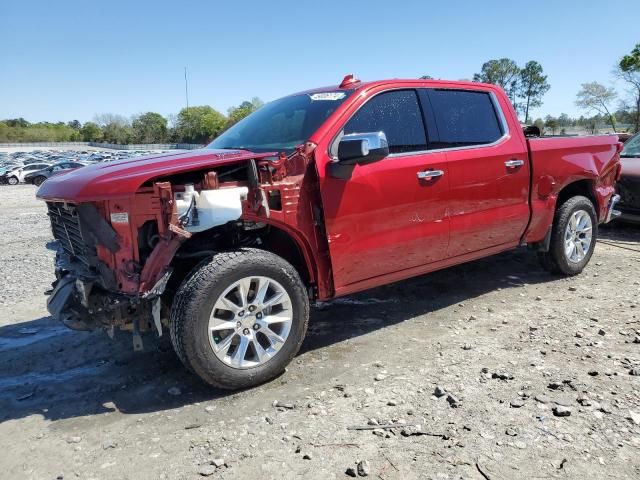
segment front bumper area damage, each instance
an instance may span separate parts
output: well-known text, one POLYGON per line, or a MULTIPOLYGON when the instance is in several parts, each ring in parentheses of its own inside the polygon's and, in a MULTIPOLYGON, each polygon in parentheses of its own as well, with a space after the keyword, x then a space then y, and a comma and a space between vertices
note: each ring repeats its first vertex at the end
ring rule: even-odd
POLYGON ((60 245, 56 254, 56 279, 47 301, 47 308, 52 317, 71 329, 83 331, 104 330, 113 338, 116 329, 132 331, 134 350, 143 350, 143 344, 141 334, 154 328, 158 335, 162 337, 161 298, 172 272, 168 268, 153 287, 143 294, 129 294, 107 290, 107 281, 98 273, 94 273, 80 263, 71 259, 60 245))

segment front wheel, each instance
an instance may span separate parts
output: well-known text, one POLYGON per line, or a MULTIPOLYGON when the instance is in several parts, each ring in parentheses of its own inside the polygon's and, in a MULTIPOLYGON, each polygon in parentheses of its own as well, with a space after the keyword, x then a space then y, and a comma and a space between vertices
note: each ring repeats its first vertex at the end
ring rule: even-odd
POLYGON ((220 253, 202 262, 184 281, 177 292, 171 314, 171 339, 177 354, 185 366, 213 386, 229 389, 245 388, 265 382, 280 374, 297 353, 305 337, 309 315, 309 302, 306 290, 296 270, 285 260, 269 252, 253 249, 243 249, 237 251, 220 253))
POLYGON ((7 179, 8 184, 11 185, 16 185, 19 183, 19 179, 16 177, 12 176, 7 179))
POLYGON ((592 202, 584 196, 576 196, 569 199, 557 209, 552 229, 550 247, 548 252, 540 252, 539 256, 542 266, 550 272, 567 275, 575 275, 581 273, 590 260, 595 247, 598 227, 595 209, 592 202))

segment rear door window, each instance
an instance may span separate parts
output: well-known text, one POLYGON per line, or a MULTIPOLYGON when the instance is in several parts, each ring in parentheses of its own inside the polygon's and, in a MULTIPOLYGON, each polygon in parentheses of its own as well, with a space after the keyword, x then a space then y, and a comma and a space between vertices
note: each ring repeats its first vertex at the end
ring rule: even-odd
POLYGON ((430 108, 435 124, 434 132, 430 129, 430 136, 429 149, 435 149, 490 144, 501 138, 504 132, 493 102, 489 93, 485 92, 442 89, 426 89, 429 105, 425 108, 430 108))
POLYGON ((362 106, 346 124, 344 130, 344 134, 377 132, 381 131, 385 133, 388 141, 390 154, 426 150, 427 146, 426 134, 421 111, 416 92, 412 90, 395 90, 378 94, 362 106))

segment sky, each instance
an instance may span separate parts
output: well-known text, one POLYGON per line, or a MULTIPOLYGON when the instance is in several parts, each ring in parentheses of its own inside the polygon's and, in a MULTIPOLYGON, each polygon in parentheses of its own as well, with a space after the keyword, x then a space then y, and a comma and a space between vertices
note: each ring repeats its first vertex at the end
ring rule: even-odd
POLYGON ((616 61, 640 42, 640 7, 637 0, 617 0, 614 6, 601 0, 513 2, 488 0, 476 1, 357 1, 277 1, 110 0, 106 1, 0 0, 0 119, 22 117, 30 121, 90 121, 98 113, 115 113, 130 116, 148 111, 173 115, 185 106, 184 67, 188 72, 190 106, 207 104, 226 114, 228 108, 256 96, 266 102, 304 89, 338 84, 347 72, 363 80, 430 76, 449 80, 470 79, 488 59, 508 57, 522 65, 530 59, 541 63, 551 85, 542 107, 533 111, 534 116, 582 113, 573 104, 581 83, 592 81, 615 86, 623 97, 625 86, 611 74, 616 61))

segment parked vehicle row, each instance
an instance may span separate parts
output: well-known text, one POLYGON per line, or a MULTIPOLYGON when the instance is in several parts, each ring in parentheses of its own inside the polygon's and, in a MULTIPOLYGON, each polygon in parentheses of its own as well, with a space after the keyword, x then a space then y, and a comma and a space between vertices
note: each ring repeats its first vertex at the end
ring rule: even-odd
POLYGON ((51 166, 51 164, 47 163, 33 163, 24 166, 20 166, 12 169, 7 169, 0 177, 0 181, 5 180, 1 183, 6 183, 10 185, 16 185, 24 181, 26 175, 39 171, 51 166))
POLYGON ((65 162, 61 162, 57 164, 49 166, 43 169, 29 173, 24 176, 24 182, 38 186, 39 186, 50 177, 58 172, 65 170, 80 168, 86 165, 85 163, 77 162, 71 162, 67 161, 65 162))
POLYGON ((117 151, 113 152, 103 151, 91 151, 81 150, 77 151, 61 150, 38 150, 30 152, 0 153, 0 184, 16 185, 20 183, 29 183, 39 186, 48 178, 58 172, 91 164, 138 157, 145 155, 161 153, 157 151, 117 151))

